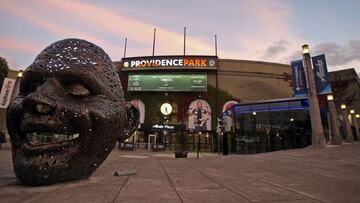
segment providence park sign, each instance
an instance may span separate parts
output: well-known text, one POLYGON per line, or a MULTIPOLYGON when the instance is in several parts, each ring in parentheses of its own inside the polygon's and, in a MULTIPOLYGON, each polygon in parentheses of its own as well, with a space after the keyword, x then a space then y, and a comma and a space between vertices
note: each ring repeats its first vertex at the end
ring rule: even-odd
POLYGON ((174 68, 179 69, 184 68, 188 69, 189 68, 212 69, 216 69, 218 65, 218 58, 215 56, 158 56, 156 57, 153 56, 149 57, 142 57, 122 58, 122 68, 125 70, 151 68, 149 69, 164 68, 174 68))

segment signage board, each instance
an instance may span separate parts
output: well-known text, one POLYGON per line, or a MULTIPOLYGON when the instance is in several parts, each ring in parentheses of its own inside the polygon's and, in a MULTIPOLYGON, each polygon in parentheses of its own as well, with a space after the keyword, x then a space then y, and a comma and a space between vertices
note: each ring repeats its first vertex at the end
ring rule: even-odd
POLYGON ((9 78, 5 78, 3 84, 0 95, 0 108, 7 108, 10 102, 13 91, 15 84, 16 80, 14 79, 9 78))
POLYGON ((182 91, 207 92, 207 74, 129 74, 128 79, 128 91, 182 91))
POLYGON ((306 96, 307 92, 307 90, 305 74, 302 60, 291 61, 292 75, 292 85, 295 97, 299 97, 306 96))
POLYGON ((149 126, 151 128, 148 130, 155 131, 171 131, 169 132, 178 131, 185 130, 184 126, 180 124, 163 124, 155 123, 157 124, 153 124, 149 126))
POLYGON ((322 55, 320 55, 312 57, 312 62, 314 69, 314 74, 316 86, 317 91, 318 95, 324 94, 328 94, 332 93, 332 91, 329 79, 328 74, 327 66, 325 56, 323 53, 322 55))
POLYGON ((217 69, 218 63, 218 56, 198 56, 192 55, 186 56, 160 56, 140 57, 122 58, 122 70, 133 70, 140 69, 138 70, 151 69, 217 69))

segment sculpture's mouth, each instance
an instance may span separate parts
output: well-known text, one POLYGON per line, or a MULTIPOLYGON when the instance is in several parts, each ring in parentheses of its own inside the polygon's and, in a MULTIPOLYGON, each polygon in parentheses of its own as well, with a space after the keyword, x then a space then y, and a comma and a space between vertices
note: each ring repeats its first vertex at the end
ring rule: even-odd
POLYGON ((26 139, 28 144, 33 146, 46 145, 57 143, 66 142, 68 142, 76 139, 79 138, 79 133, 71 134, 52 133, 50 132, 32 132, 30 133, 26 133, 26 139))

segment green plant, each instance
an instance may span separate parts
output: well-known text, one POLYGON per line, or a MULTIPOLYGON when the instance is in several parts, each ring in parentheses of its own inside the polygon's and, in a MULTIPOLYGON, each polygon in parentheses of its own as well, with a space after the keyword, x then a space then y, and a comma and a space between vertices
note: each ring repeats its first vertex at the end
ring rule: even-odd
POLYGON ((8 64, 5 58, 2 58, 0 55, 0 86, 1 88, 4 80, 4 79, 7 75, 9 70, 8 65, 8 64))

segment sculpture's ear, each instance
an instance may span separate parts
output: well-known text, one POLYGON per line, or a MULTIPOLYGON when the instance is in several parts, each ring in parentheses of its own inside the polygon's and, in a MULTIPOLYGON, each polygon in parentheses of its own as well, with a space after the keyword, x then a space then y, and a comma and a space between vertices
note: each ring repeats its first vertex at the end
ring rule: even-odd
POLYGON ((125 138, 126 138, 133 134, 138 127, 138 126, 140 122, 139 117, 140 119, 140 113, 137 107, 132 104, 128 102, 127 102, 125 106, 126 106, 126 110, 127 118, 126 125, 125 123, 123 134, 125 138))

